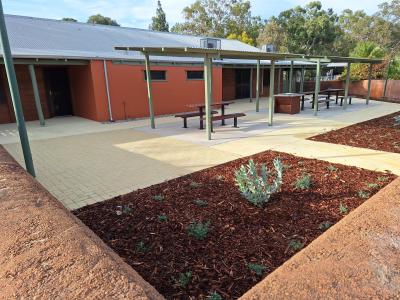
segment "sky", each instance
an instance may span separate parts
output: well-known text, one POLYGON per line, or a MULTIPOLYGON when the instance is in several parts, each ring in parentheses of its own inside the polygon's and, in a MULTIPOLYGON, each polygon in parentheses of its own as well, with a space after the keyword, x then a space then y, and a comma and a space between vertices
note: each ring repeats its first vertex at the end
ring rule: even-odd
MULTIPOLYGON (((122 26, 141 28, 147 28, 151 21, 151 17, 155 14, 157 0, 3 0, 4 12, 10 14, 56 19, 60 19, 64 17, 71 17, 83 22, 86 22, 88 16, 99 13, 114 19, 122 26)), ((250 0, 252 7, 252 11, 253 15, 260 15, 263 19, 267 19, 271 16, 276 16, 282 11, 293 7, 297 5, 303 5, 309 2, 309 0, 250 0)), ((333 8, 335 12, 339 13, 343 10, 349 8, 353 10, 363 9, 369 14, 373 14, 378 10, 378 6, 384 0, 321 0, 324 8, 333 8)), ((182 21, 182 9, 196 0, 161 0, 161 2, 167 17, 167 21, 172 25, 178 22, 182 21)))

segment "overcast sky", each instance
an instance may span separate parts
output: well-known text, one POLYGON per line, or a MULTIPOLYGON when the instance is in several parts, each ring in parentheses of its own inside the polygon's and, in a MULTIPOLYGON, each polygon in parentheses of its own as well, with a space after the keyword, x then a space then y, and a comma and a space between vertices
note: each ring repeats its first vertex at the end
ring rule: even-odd
MULTIPOLYGON (((12 14, 57 19, 64 17, 71 17, 83 22, 87 21, 87 16, 99 13, 110 17, 116 20, 121 25, 130 27, 147 28, 156 9, 157 0, 3 0, 4 10, 6 14, 12 14)), ((278 14, 283 10, 308 3, 308 0, 251 0, 253 13, 255 15, 259 15, 265 19, 278 14)), ((384 0, 321 0, 325 9, 332 8, 338 13, 347 8, 355 10, 363 8, 367 13, 371 14, 377 11, 379 4, 384 0)), ((182 9, 186 6, 194 2, 194 0, 161 0, 164 9, 166 13, 168 22, 172 25, 177 22, 182 21, 182 9)))

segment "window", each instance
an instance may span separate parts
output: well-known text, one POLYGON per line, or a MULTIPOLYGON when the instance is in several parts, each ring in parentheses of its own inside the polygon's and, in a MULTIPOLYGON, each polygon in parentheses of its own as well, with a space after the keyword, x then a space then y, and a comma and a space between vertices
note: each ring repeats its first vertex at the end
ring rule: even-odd
POLYGON ((204 78, 204 71, 187 71, 187 80, 203 80, 204 78))
MULTIPOLYGON (((166 71, 162 70, 162 71, 155 70, 151 70, 151 79, 157 81, 165 81, 166 79, 166 71)), ((144 72, 144 77, 147 82, 147 75, 145 70, 144 72)))

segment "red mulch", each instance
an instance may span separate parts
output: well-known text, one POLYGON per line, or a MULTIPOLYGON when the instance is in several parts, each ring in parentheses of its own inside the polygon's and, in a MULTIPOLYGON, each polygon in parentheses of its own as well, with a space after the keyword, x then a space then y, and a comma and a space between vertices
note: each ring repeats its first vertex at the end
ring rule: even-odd
POLYGON ((373 119, 336 130, 330 131, 326 133, 311 137, 309 140, 338 144, 371 149, 389 152, 400 153, 400 126, 394 126, 394 117, 400 115, 400 112, 395 113, 378 118, 373 119))
POLYGON ((143 189, 74 211, 76 215, 162 294, 169 299, 203 299, 212 292, 216 291, 225 299, 233 299, 239 297, 297 252, 288 246, 291 241, 296 240, 306 245, 324 232, 318 226, 323 222, 335 223, 346 215, 338 211, 341 203, 351 211, 366 200, 358 195, 359 190, 368 192, 371 196, 394 179, 394 175, 334 164, 337 170, 328 170, 329 163, 321 161, 302 158, 280 152, 268 151, 251 156, 257 162, 272 167, 273 158, 280 157, 285 166, 284 180, 282 191, 273 196, 270 202, 263 208, 254 207, 242 197, 234 183, 234 172, 242 163, 247 163, 249 158, 240 159, 143 189), (187 226, 193 221, 209 221, 212 229, 204 241, 199 241, 188 235, 187 226), (296 190, 293 183, 303 174, 311 174, 313 185, 309 190, 296 190), (192 272, 192 280, 186 288, 179 287, 176 283, 179 273, 192 272), (247 268, 249 263, 261 264, 267 268, 261 277, 247 268), (206 206, 199 206, 194 203, 197 198, 208 202, 206 206), (169 219, 163 222, 158 219, 158 215, 166 215, 169 219), (160 201, 153 200, 155 195, 163 195, 164 200, 160 201), (117 214, 118 206, 126 208, 122 214, 117 214), (138 249, 138 242, 143 242, 146 249, 138 249), (192 182, 198 183, 197 188, 192 182))

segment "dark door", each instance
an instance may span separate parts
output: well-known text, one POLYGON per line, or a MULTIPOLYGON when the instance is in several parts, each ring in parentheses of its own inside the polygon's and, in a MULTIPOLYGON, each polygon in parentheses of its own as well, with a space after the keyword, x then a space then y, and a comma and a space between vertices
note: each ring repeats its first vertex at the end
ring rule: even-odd
POLYGON ((236 79, 236 99, 249 98, 250 98, 250 69, 236 69, 235 75, 236 79))
POLYGON ((46 92, 51 116, 64 116, 73 114, 72 108, 70 87, 69 80, 68 72, 66 68, 47 68, 43 70, 44 74, 44 78, 46 87, 46 92))

